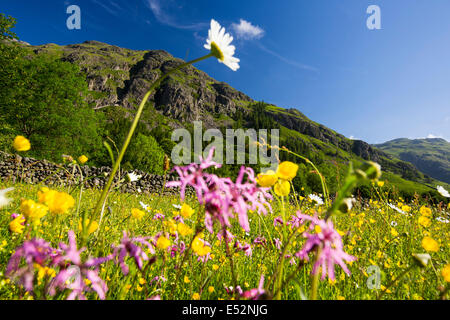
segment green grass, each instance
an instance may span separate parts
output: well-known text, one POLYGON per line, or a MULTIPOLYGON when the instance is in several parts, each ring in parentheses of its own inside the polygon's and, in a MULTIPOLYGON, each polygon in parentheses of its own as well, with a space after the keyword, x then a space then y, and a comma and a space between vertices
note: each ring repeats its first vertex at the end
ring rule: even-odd
MULTIPOLYGON (((376 189, 372 189, 373 199, 367 207, 360 204, 349 214, 337 216, 333 219, 337 229, 342 231, 345 251, 359 258, 350 265, 351 276, 346 276, 340 268, 336 268, 337 281, 333 283, 326 280, 320 282, 318 293, 319 299, 376 299, 381 290, 370 290, 367 286, 368 277, 367 268, 373 264, 381 269, 381 285, 385 287, 408 267, 413 264, 412 253, 424 253, 420 240, 427 234, 440 243, 440 251, 431 254, 433 262, 425 269, 415 268, 389 289, 383 299, 439 299, 438 286, 446 285, 439 271, 449 262, 449 242, 448 224, 437 222, 434 217, 449 215, 433 207, 432 225, 426 229, 417 223, 420 206, 424 204, 419 202, 410 204, 412 217, 408 217, 390 209, 377 196, 376 189), (392 220, 398 225, 391 228, 392 220), (392 233, 394 228, 398 235, 392 233)), ((180 265, 181 255, 171 256, 169 252, 157 249, 156 261, 144 274, 138 270, 130 257, 127 261, 130 267, 130 275, 124 276, 116 264, 108 262, 100 270, 100 276, 108 282, 107 299, 145 299, 158 294, 163 300, 172 297, 176 299, 191 299, 194 293, 199 293, 202 299, 231 299, 231 295, 227 294, 224 287, 233 285, 229 260, 226 256, 224 245, 217 242, 216 236, 204 231, 205 238, 212 246, 213 258, 205 263, 199 262, 195 254, 189 254, 177 280, 175 266, 180 265), (158 284, 150 282, 154 277, 163 275, 168 281, 158 284), (213 292, 208 291, 209 287, 215 288, 213 292)), ((133 236, 153 236, 162 231, 167 232, 169 228, 159 220, 152 220, 157 211, 165 215, 166 221, 177 214, 173 204, 181 204, 179 196, 138 195, 113 192, 109 197, 107 213, 98 232, 89 236, 84 256, 105 256, 110 253, 112 244, 119 244, 124 229, 133 236), (139 200, 147 204, 152 208, 141 221, 131 217, 131 208, 140 208, 139 200)), ((1 182, 0 189, 12 186, 16 189, 9 194, 14 200, 9 207, 0 209, 0 299, 30 299, 29 295, 4 276, 6 265, 15 247, 21 244, 25 237, 41 237, 55 246, 61 241, 67 242, 67 232, 75 229, 79 241, 78 221, 84 212, 89 214, 99 196, 99 190, 83 190, 81 201, 66 215, 58 217, 49 214, 43 218, 40 226, 28 234, 11 234, 8 229, 11 213, 18 213, 21 199, 36 199, 40 185, 14 184, 1 182)), ((267 287, 277 267, 279 259, 279 251, 272 244, 275 238, 282 238, 283 227, 274 227, 273 219, 281 215, 280 205, 274 202, 274 212, 262 217, 255 213, 249 213, 251 231, 247 235, 234 220, 231 231, 241 243, 252 243, 253 255, 249 258, 242 252, 233 252, 233 262, 238 283, 244 291, 258 286, 261 273, 265 275, 267 287), (263 235, 267 240, 266 247, 253 245, 254 238, 263 235)), ((301 299, 308 296, 311 288, 311 261, 304 266, 282 290, 282 299, 301 299)), ((194 198, 187 201, 196 211, 190 219, 185 219, 185 224, 194 229, 198 220, 203 227, 203 210, 194 198)), ((293 214, 300 208, 305 213, 312 214, 317 208, 305 198, 298 206, 291 205, 286 208, 287 217, 293 214)), ((304 242, 300 231, 288 252, 292 255, 301 248, 304 242)), ((296 269, 297 265, 290 265, 288 258, 285 264, 285 275, 291 275, 296 269)), ((36 286, 37 298, 42 298, 44 278, 36 286)), ((79 196, 79 189, 57 188, 71 193, 76 200, 79 196)), ((384 193, 384 186, 379 193, 386 201, 392 195, 384 193)), ((191 242, 192 235, 180 238, 187 244, 191 242)), ((64 299, 68 293, 61 293, 54 298, 64 299)), ((89 293, 87 298, 98 299, 95 293, 89 293)), ((391 203, 397 204, 402 199, 390 199, 391 203)), ((291 228, 286 228, 285 232, 292 232, 291 228)))

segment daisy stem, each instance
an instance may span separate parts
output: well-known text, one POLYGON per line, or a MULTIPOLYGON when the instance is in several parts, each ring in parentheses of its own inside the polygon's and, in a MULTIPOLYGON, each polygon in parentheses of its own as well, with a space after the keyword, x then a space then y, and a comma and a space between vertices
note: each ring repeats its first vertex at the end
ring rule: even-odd
MULTIPOLYGON (((312 283, 310 299, 313 300, 317 300, 318 287, 319 283, 319 270, 317 269, 312 278, 312 283)), ((313 264, 316 264, 321 253, 322 249, 321 247, 318 247, 316 254, 315 263, 313 264)))
POLYGON ((93 212, 87 229, 91 226, 91 224, 101 209, 113 182, 114 178, 132 138, 140 119, 144 108, 150 96, 153 92, 162 82, 166 78, 173 73, 187 66, 209 58, 214 56, 210 52, 209 54, 194 60, 184 63, 169 71, 153 83, 148 91, 145 95, 139 106, 134 119, 124 143, 118 156, 114 164, 112 171, 99 199, 98 200, 93 212))

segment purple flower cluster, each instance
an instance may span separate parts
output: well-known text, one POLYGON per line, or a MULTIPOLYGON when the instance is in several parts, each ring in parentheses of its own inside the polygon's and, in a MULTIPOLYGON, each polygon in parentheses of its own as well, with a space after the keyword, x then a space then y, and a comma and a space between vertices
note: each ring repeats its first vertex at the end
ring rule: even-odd
POLYGON ((356 257, 347 254, 343 249, 342 239, 338 232, 335 229, 331 220, 326 221, 322 219, 299 213, 297 213, 297 218, 301 219, 302 223, 306 221, 310 221, 309 232, 302 233, 306 240, 306 242, 301 250, 294 255, 299 258, 305 260, 309 260, 308 254, 314 250, 320 248, 319 255, 313 267, 312 273, 316 274, 321 266, 322 269, 322 274, 321 279, 324 280, 327 274, 331 280, 335 280, 335 264, 337 264, 343 269, 346 274, 350 275, 350 272, 345 263, 346 262, 356 261, 356 257))
POLYGON ((265 293, 264 286, 264 275, 261 275, 261 277, 259 283, 258 288, 256 288, 246 291, 241 294, 241 296, 247 299, 256 300, 258 300, 262 294, 263 295, 265 293))
POLYGON ((75 234, 70 230, 68 236, 69 240, 69 244, 61 243, 57 249, 51 247, 50 244, 42 239, 34 239, 24 242, 22 246, 18 247, 8 263, 6 275, 12 278, 18 278, 21 285, 29 292, 33 292, 34 288, 34 284, 35 264, 42 267, 58 268, 59 271, 49 284, 47 288, 47 293, 53 296, 57 293, 57 289, 62 292, 67 289, 71 291, 66 299, 86 299, 84 292, 95 291, 101 299, 105 299, 105 295, 108 290, 106 284, 98 275, 98 266, 112 259, 112 255, 104 258, 90 258, 86 262, 82 262, 81 255, 85 248, 77 249, 75 234), (22 267, 20 266, 23 259, 26 264, 22 267), (87 283, 86 279, 90 281, 90 287, 87 283))
POLYGON ((149 242, 150 237, 141 237, 129 238, 129 237, 126 231, 123 232, 123 237, 120 244, 117 246, 113 246, 114 250, 113 256, 117 258, 117 262, 118 261, 124 275, 127 275, 129 272, 129 268, 124 259, 128 256, 134 258, 136 264, 141 271, 142 269, 143 261, 149 261, 148 255, 144 251, 141 246, 146 246, 151 254, 155 254, 154 245, 149 242))
POLYGON ((52 248, 50 244, 42 239, 34 239, 29 241, 25 241, 15 252, 10 259, 6 271, 6 275, 14 279, 18 279, 18 283, 22 285, 28 292, 33 292, 36 269, 35 266, 54 268, 57 273, 51 280, 46 288, 46 292, 51 296, 55 296, 57 292, 62 292, 66 290, 70 290, 67 300, 79 299, 86 300, 85 292, 95 291, 100 299, 105 299, 108 288, 106 284, 99 276, 99 266, 109 261, 113 261, 119 264, 124 274, 127 275, 129 271, 129 267, 124 260, 129 256, 133 258, 138 268, 142 270, 144 261, 150 261, 147 263, 153 263, 155 259, 150 259, 144 251, 143 247, 147 247, 151 254, 155 254, 154 244, 149 241, 149 237, 140 237, 130 238, 125 231, 121 243, 117 246, 113 246, 113 253, 105 257, 95 258, 89 258, 84 263, 81 255, 85 248, 78 249, 74 231, 69 231, 68 236, 68 244, 64 243, 60 243, 57 249, 52 248))
POLYGON ((198 200, 201 204, 205 205, 205 225, 208 231, 213 232, 213 223, 217 220, 223 228, 230 227, 230 218, 234 218, 234 213, 238 215, 238 220, 241 226, 246 232, 250 231, 247 212, 251 210, 266 214, 271 208, 266 199, 273 199, 267 188, 261 188, 257 186, 254 171, 250 168, 242 166, 235 183, 229 178, 221 178, 216 175, 205 172, 205 170, 211 167, 219 168, 220 164, 212 161, 214 149, 213 147, 209 153, 208 157, 204 159, 200 156, 200 164, 193 163, 185 167, 174 167, 180 177, 180 181, 171 181, 166 184, 167 187, 180 187, 180 191, 181 199, 184 200, 185 192, 187 186, 193 187, 196 192, 198 200))
POLYGON ((55 250, 47 242, 42 239, 33 239, 25 242, 22 246, 18 247, 10 259, 6 271, 6 276, 17 278, 19 283, 24 287, 26 291, 31 292, 33 291, 34 275, 34 264, 45 265, 51 262, 51 255, 55 250), (21 260, 25 260, 26 265, 20 268, 21 260))

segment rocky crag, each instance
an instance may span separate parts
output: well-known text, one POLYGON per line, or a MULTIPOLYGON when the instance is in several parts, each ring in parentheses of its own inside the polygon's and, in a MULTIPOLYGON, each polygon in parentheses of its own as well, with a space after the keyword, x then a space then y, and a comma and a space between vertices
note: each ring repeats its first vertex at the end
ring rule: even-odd
MULTIPOLYGON (((166 72, 183 61, 162 50, 149 50, 143 51, 127 49, 95 41, 87 41, 81 44, 61 46, 53 43, 39 46, 26 46, 36 54, 46 54, 62 60, 77 64, 85 74, 90 92, 88 99, 95 110, 121 110, 130 115, 134 112, 153 81, 166 72)), ((236 114, 251 114, 256 101, 225 83, 217 81, 193 66, 189 66, 167 78, 150 98, 142 117, 148 128, 163 127, 170 129, 189 126, 194 120, 202 121, 205 128, 229 128, 236 124, 236 114)), ((313 122, 296 109, 286 109, 269 104, 264 112, 281 126, 281 142, 288 139, 301 140, 310 150, 322 152, 331 159, 337 159, 345 163, 352 159, 360 159, 376 161, 387 171, 399 175, 403 178, 424 183, 431 183, 431 180, 410 163, 401 160, 360 140, 352 140, 320 124, 313 122), (289 136, 282 135, 289 131, 289 136)), ((249 124, 243 123, 244 128, 249 124)))

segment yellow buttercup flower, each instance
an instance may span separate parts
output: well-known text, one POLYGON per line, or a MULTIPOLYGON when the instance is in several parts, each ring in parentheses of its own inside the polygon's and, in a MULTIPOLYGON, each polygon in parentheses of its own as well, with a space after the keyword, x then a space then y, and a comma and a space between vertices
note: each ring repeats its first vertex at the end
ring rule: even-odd
POLYGON ((30 141, 23 136, 18 136, 14 139, 13 146, 16 150, 17 151, 22 152, 30 150, 31 146, 30 141))
POLYGON ((425 206, 422 206, 419 210, 419 211, 421 215, 426 217, 430 217, 432 213, 431 209, 425 206))
POLYGON ((276 172, 277 176, 282 179, 287 180, 292 180, 297 174, 298 169, 299 167, 297 164, 287 161, 280 163, 279 165, 276 172))
POLYGON ((391 228, 391 234, 393 237, 397 237, 399 235, 396 229, 395 228, 391 228))
MULTIPOLYGON (((93 221, 90 226, 88 232, 89 235, 93 233, 97 230, 99 226, 97 222, 95 221, 93 221)), ((82 219, 80 219, 79 224, 79 231, 81 232, 83 230, 82 225, 82 219)), ((85 227, 88 227, 90 222, 90 220, 89 219, 85 219, 85 227)))
POLYGON ((192 243, 192 248, 195 253, 197 253, 197 255, 202 256, 206 255, 211 252, 211 248, 205 244, 203 240, 199 237, 202 235, 198 235, 194 240, 192 243))
POLYGON ((53 190, 49 189, 45 187, 38 192, 38 196, 39 202, 44 204, 48 207, 50 212, 54 214, 61 215, 66 213, 75 205, 75 201, 72 196, 65 192, 60 192, 53 190))
POLYGON ((84 164, 88 161, 88 158, 84 155, 83 155, 79 157, 78 160, 80 163, 81 164, 83 165, 84 164))
POLYGON ((165 249, 170 246, 171 243, 170 240, 163 236, 160 236, 157 241, 157 245, 156 243, 157 248, 164 250, 165 249))
POLYGON ((181 236, 185 236, 189 235, 193 233, 193 230, 188 226, 183 223, 179 223, 177 227, 178 232, 181 236))
POLYGON ((190 279, 186 276, 184 276, 184 283, 190 283, 190 279))
POLYGON ((424 227, 429 227, 431 224, 431 220, 428 218, 424 216, 420 216, 418 219, 418 223, 424 227))
POLYGON ((200 298, 200 297, 199 293, 194 293, 192 297, 193 300, 199 300, 200 298))
POLYGON ((145 215, 145 212, 141 210, 134 208, 131 211, 131 213, 133 217, 134 218, 138 220, 142 219, 145 215))
POLYGON ((439 243, 430 237, 427 236, 422 239, 422 247, 427 251, 433 252, 437 252, 439 249, 439 243))
POLYGON ((20 215, 10 222, 9 227, 10 231, 16 233, 23 233, 23 231, 25 227, 23 224, 25 221, 25 217, 22 215, 20 215))
POLYGON ((442 269, 441 274, 446 282, 450 282, 450 264, 448 264, 442 269))
POLYGON ((279 196, 285 196, 289 195, 290 191, 290 182, 286 180, 280 180, 275 184, 274 188, 274 192, 279 196))
POLYGON ((24 200, 21 202, 20 209, 21 213, 28 219, 34 222, 37 222, 48 213, 48 208, 44 205, 36 202, 32 200, 24 200))
POLYGON ((208 288, 208 292, 211 293, 213 293, 215 290, 213 286, 209 286, 208 288))
POLYGON ((278 178, 277 174, 272 170, 268 170, 267 172, 258 174, 257 177, 257 182, 260 186, 265 188, 270 187, 271 187, 277 182, 278 178))
POLYGON ((383 187, 385 183, 384 181, 378 181, 377 183, 378 187, 383 187))
POLYGON ((180 213, 184 218, 190 218, 195 211, 189 205, 185 203, 184 202, 181 208, 180 213))
POLYGON ((406 212, 410 212, 411 211, 411 207, 407 205, 403 205, 401 208, 402 211, 406 212))

